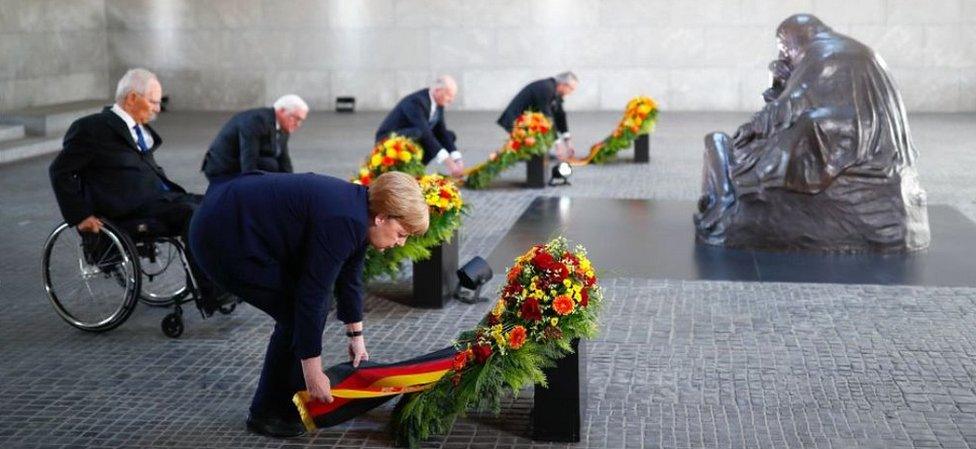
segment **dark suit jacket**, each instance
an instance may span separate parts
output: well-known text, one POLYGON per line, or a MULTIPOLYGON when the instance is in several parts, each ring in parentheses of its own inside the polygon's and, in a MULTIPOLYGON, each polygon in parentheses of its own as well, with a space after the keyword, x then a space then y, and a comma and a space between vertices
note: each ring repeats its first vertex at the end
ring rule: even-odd
POLYGON ((161 184, 166 185, 170 192, 186 193, 184 189, 167 178, 164 171, 155 161, 153 155, 162 142, 160 136, 149 126, 144 126, 151 134, 155 145, 146 153, 141 152, 122 118, 106 107, 102 112, 83 117, 72 123, 65 135, 62 149, 49 168, 50 179, 63 217, 69 224, 74 225, 91 215, 109 218, 118 218, 126 216, 141 206, 167 195, 161 184))
POLYGON ((293 169, 287 146, 287 134, 282 133, 280 140, 276 128, 276 120, 273 108, 258 108, 241 112, 233 116, 221 129, 211 144, 203 163, 202 170, 209 179, 259 170, 291 173, 293 169))
POLYGON ((431 98, 428 89, 422 89, 403 98, 386 117, 380 125, 375 136, 377 142, 388 136, 391 132, 410 135, 410 131, 406 133, 399 131, 411 127, 419 133, 418 141, 424 150, 423 163, 428 164, 442 148, 450 152, 456 151, 455 143, 446 126, 443 107, 438 105, 436 114, 440 116, 439 121, 432 126, 430 122, 431 98))
POLYGON ((334 286, 339 320, 348 323, 362 321, 362 271, 366 249, 369 220, 367 188, 324 175, 251 172, 223 182, 212 183, 191 222, 190 246, 203 271, 219 284, 231 286, 237 283, 254 285, 281 292, 280 300, 292 302, 294 309, 294 348, 299 357, 308 358, 320 355, 322 333, 334 286))
POLYGON ((497 122, 502 127, 510 133, 515 120, 526 111, 540 112, 554 121, 555 128, 561 133, 568 132, 568 128, 565 113, 562 106, 562 97, 556 94, 556 80, 552 77, 532 82, 519 91, 502 113, 497 122))

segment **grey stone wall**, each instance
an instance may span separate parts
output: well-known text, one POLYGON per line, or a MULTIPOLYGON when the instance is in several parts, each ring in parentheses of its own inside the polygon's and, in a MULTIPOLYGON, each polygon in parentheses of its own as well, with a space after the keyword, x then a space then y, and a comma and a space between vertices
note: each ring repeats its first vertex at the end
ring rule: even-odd
POLYGON ((110 96, 108 73, 109 63, 105 8, 104 0, 0 0, 0 111, 91 99, 104 99, 110 96))
POLYGON ((753 110, 760 106, 759 95, 769 80, 764 66, 775 56, 774 28, 792 12, 813 12, 835 28, 873 46, 889 64, 910 111, 976 111, 976 0, 503 0, 481 1, 443 0, 0 0, 0 94, 5 108, 106 96, 125 67, 145 66, 158 72, 175 109, 233 110, 267 103, 283 93, 294 92, 306 97, 314 109, 331 109, 336 95, 356 95, 362 109, 387 109, 402 95, 425 85, 437 72, 454 73, 463 89, 455 107, 470 110, 499 109, 525 82, 566 69, 576 70, 583 83, 567 106, 577 110, 619 110, 629 97, 641 93, 652 95, 670 110, 753 110))
POLYGON ((424 85, 436 72, 452 73, 459 79, 462 91, 456 107, 470 110, 499 109, 523 83, 569 68, 581 75, 582 87, 567 104, 571 109, 620 109, 629 97, 642 92, 653 96, 671 110, 753 110, 760 105, 759 95, 768 81, 765 65, 775 56, 774 29, 790 13, 812 11, 840 31, 854 36, 877 49, 890 65, 910 111, 956 111, 976 109, 976 0, 594 0, 470 1, 442 0, 254 0, 214 1, 176 0, 107 0, 113 74, 130 65, 144 64, 160 71, 178 109, 233 109, 267 103, 280 94, 294 91, 308 98, 315 109, 331 109, 335 95, 355 95, 363 109, 388 109, 402 95, 424 85))

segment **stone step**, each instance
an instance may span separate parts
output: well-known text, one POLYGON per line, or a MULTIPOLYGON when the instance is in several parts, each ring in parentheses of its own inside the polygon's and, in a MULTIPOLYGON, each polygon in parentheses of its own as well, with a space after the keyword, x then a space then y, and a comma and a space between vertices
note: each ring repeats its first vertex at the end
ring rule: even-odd
POLYGON ((25 130, 24 126, 20 125, 0 125, 0 143, 10 141, 21 139, 25 138, 25 130))
POLYGON ((0 165, 11 163, 18 161, 59 151, 62 147, 62 137, 27 137, 17 140, 4 142, 0 142, 0 165))
POLYGON ((87 100, 76 102, 37 107, 0 113, 0 125, 20 125, 24 127, 27 135, 32 136, 38 136, 61 137, 73 121, 80 117, 100 111, 105 106, 112 102, 106 100, 87 100))

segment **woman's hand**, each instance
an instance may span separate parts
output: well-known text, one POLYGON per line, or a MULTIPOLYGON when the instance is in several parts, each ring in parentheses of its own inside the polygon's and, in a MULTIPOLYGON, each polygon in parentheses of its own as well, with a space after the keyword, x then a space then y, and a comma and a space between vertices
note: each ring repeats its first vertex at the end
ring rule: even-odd
POLYGON ((306 389, 311 397, 317 400, 328 403, 334 402, 331 392, 331 385, 329 379, 322 370, 321 363, 321 357, 315 357, 301 360, 306 389))
POLYGON ((364 338, 363 336, 357 336, 355 337, 351 337, 349 341, 348 352, 354 368, 359 366, 360 362, 363 361, 369 360, 369 355, 366 350, 364 338))

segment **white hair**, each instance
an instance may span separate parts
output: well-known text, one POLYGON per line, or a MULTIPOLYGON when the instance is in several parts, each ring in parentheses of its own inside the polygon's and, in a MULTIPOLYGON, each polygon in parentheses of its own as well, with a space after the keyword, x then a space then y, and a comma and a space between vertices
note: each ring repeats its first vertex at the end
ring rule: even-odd
POLYGON ((554 78, 560 84, 578 83, 578 79, 576 75, 571 71, 567 71, 556 75, 554 78))
POLYGON ((450 89, 457 90, 457 84, 453 77, 449 75, 439 75, 434 81, 431 87, 432 90, 446 89, 450 89))
POLYGON ((274 102, 273 107, 276 110, 283 110, 287 112, 295 112, 297 111, 308 112, 309 108, 306 102, 300 97, 294 94, 288 94, 279 98, 274 102))
POLYGON ((146 94, 152 81, 159 82, 157 76, 153 73, 146 69, 140 68, 134 68, 127 71, 118 82, 115 95, 115 102, 121 105, 129 93, 134 92, 142 95, 146 94))

